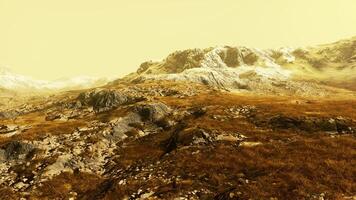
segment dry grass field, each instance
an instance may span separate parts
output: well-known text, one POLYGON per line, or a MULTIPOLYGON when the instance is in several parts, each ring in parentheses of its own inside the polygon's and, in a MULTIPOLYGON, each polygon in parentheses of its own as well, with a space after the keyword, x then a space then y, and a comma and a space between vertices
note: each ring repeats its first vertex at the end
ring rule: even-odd
MULTIPOLYGON (((16 119, 2 119, 0 124, 13 124, 32 127, 19 134, 8 137, 0 137, 0 147, 4 147, 13 141, 41 141, 44 137, 70 134, 94 121, 106 123, 126 115, 134 105, 149 102, 160 102, 172 109, 175 114, 169 115, 155 123, 159 131, 139 137, 129 137, 152 125, 147 122, 130 126, 137 127, 126 134, 130 136, 116 143, 111 157, 105 158, 102 175, 75 169, 68 171, 63 171, 52 178, 16 191, 12 190, 14 186, 3 184, 0 190, 0 199, 16 199, 22 197, 33 199, 171 199, 179 197, 188 199, 355 199, 356 189, 356 141, 355 137, 356 117, 356 99, 347 97, 327 98, 313 98, 282 96, 262 96, 246 94, 236 94, 201 88, 194 96, 151 96, 146 100, 130 105, 120 106, 114 109, 67 120, 46 121, 47 110, 53 108, 63 111, 55 106, 19 115, 16 119)), ((15 172, 18 180, 22 177, 32 178, 44 172, 35 167, 41 165, 48 166, 56 162, 60 154, 49 157, 34 156, 12 165, 8 172, 15 172)), ((82 132, 89 136, 85 141, 88 147, 100 143, 101 137, 94 132, 82 132)), ((94 156, 84 151, 77 156, 84 159, 94 156)), ((137 87, 152 89, 158 86, 153 83, 137 87)), ((182 86, 166 83, 166 88, 170 89, 182 86)), ((59 96, 51 98, 71 102, 71 98, 63 99, 59 96)), ((127 88, 125 85, 110 88, 116 90, 127 88)), ((78 92, 73 92, 71 96, 76 97, 78 92)))

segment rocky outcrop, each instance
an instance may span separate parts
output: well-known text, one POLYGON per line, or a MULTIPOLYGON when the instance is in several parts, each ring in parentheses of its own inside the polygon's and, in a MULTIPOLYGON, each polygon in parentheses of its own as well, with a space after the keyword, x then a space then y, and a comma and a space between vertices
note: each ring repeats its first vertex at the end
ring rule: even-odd
POLYGON ((139 130, 133 126, 135 125, 133 124, 140 124, 141 122, 141 118, 138 114, 134 113, 130 113, 124 117, 122 117, 118 119, 116 119, 111 122, 113 127, 112 134, 111 133, 112 139, 114 139, 116 141, 121 141, 131 136, 139 136, 139 134, 140 132, 142 137, 145 134, 141 131, 143 130, 139 130), (138 134, 133 134, 133 133, 137 133, 138 134))
POLYGON ((146 62, 140 65, 139 69, 136 71, 140 74, 145 74, 168 73, 180 73, 187 69, 195 68, 200 66, 201 62, 204 58, 204 56, 207 50, 197 49, 188 49, 190 50, 178 51, 173 53, 168 56, 164 61, 165 62, 151 62, 153 61, 146 62))
POLYGON ((80 94, 77 99, 81 104, 82 105, 87 106, 91 106, 95 109, 94 110, 99 112, 109 110, 117 107, 121 105, 126 104, 132 101, 133 100, 129 97, 114 90, 93 90, 95 91, 85 92, 80 94))
POLYGON ((157 122, 162 119, 166 116, 171 112, 171 109, 166 105, 160 102, 153 102, 155 103, 150 103, 142 104, 135 106, 134 110, 141 116, 144 121, 155 122, 157 122))
POLYGON ((303 131, 312 132, 320 131, 324 132, 342 134, 351 134, 356 132, 354 125, 350 119, 345 119, 341 117, 333 118, 328 118, 306 117, 292 117, 283 115, 279 115, 271 118, 268 123, 272 128, 279 129, 298 129, 303 131))
POLYGON ((32 145, 25 143, 24 143, 17 141, 12 141, 5 145, 2 149, 3 153, 3 157, 7 160, 21 159, 25 159, 28 156, 34 151, 34 147, 32 145))

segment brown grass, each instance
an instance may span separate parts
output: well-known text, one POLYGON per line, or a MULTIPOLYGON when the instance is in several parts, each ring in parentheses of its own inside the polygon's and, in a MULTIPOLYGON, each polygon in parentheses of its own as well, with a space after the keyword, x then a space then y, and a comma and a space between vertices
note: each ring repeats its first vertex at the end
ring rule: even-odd
MULTIPOLYGON (((239 199, 267 199, 274 197, 281 199, 309 199, 324 192, 326 199, 340 199, 342 195, 351 196, 356 193, 356 167, 355 151, 356 141, 353 135, 348 135, 332 138, 328 135, 319 133, 309 134, 287 130, 273 131, 268 129, 262 130, 256 127, 245 119, 233 119, 223 122, 214 120, 207 116, 200 118, 189 121, 190 126, 233 132, 239 132, 249 137, 249 141, 262 141, 263 145, 250 148, 246 147, 237 148, 228 144, 220 144, 216 146, 196 147, 175 151, 163 159, 172 162, 165 166, 165 171, 169 172, 172 177, 180 175, 185 181, 189 182, 189 186, 181 186, 178 190, 169 185, 165 187, 162 198, 168 198, 180 191, 207 188, 216 194, 225 191, 233 186, 233 191, 240 194, 239 199), (242 172, 245 176, 242 180, 239 176, 242 172), (197 154, 191 155, 197 150, 201 151, 197 154), (247 178, 248 183, 244 182, 247 178)), ((164 98, 159 99, 172 106, 181 108, 195 106, 208 106, 208 115, 221 114, 223 109, 229 106, 240 105, 255 105, 260 112, 265 112, 266 116, 284 113, 289 116, 301 116, 332 117, 341 116, 355 119, 356 107, 356 101, 347 99, 339 100, 292 99, 285 97, 252 97, 248 96, 219 94, 220 95, 206 95, 182 99, 164 98)), ((125 161, 128 157, 132 165, 134 160, 144 160, 147 155, 135 150, 140 149, 142 144, 138 143, 125 150, 125 161)), ((132 192, 140 188, 153 187, 152 183, 146 183, 143 187, 142 182, 132 183, 128 186, 132 192)), ((120 187, 113 184, 107 199, 113 199, 113 195, 120 187)), ((145 151, 158 150, 157 146, 144 146, 145 151)), ((152 141, 163 140, 158 135, 150 137, 152 141)), ((158 156, 149 156, 151 161, 160 160, 158 156)), ((211 199, 214 195, 205 198, 211 199)), ((122 190, 119 194, 125 194, 122 190)))
MULTIPOLYGON (((227 142, 222 142, 200 146, 196 145, 179 144, 177 148, 165 156, 161 143, 169 138, 170 130, 150 135, 136 140, 132 140, 118 150, 108 165, 108 177, 103 178, 94 175, 79 173, 72 174, 64 173, 46 183, 33 194, 34 199, 44 199, 67 198, 70 191, 75 191, 81 199, 114 199, 130 195, 140 189, 155 189, 156 195, 164 199, 168 199, 184 191, 198 190, 203 188, 210 190, 211 194, 201 194, 200 199, 213 199, 215 195, 229 191, 237 194, 239 199, 267 199, 274 197, 281 199, 310 199, 312 195, 325 194, 326 199, 342 199, 342 195, 351 196, 356 194, 356 141, 355 136, 351 134, 343 135, 333 138, 324 133, 306 133, 302 131, 288 130, 272 130, 267 127, 258 127, 247 118, 230 118, 225 121, 214 120, 211 116, 225 114, 224 110, 228 107, 242 105, 254 105, 263 118, 281 114, 288 116, 336 117, 341 116, 352 119, 355 126, 356 112, 356 99, 312 99, 288 97, 256 96, 216 92, 211 93, 203 93, 197 96, 181 98, 169 97, 159 97, 155 99, 163 102, 176 109, 186 109, 192 107, 207 107, 207 114, 199 118, 190 118, 186 120, 188 127, 198 127, 208 130, 215 130, 219 132, 240 133, 248 137, 248 141, 262 142, 262 145, 251 147, 238 147, 227 142), (144 181, 132 179, 134 175, 148 173, 143 171, 133 171, 137 167, 145 167, 160 161, 161 171, 167 172, 169 177, 182 177, 176 182, 165 183, 156 178, 144 181), (122 177, 127 179, 127 184, 123 186, 118 184, 122 177)), ((42 113, 33 113, 22 116, 15 121, 19 124, 31 124, 33 128, 20 135, 5 139, 0 139, 0 144, 13 139, 35 139, 43 133, 60 134, 70 133, 79 127, 96 118, 102 121, 108 121, 125 113, 126 109, 118 109, 113 111, 100 114, 92 118, 81 119, 64 122, 46 122, 42 113)), ((6 193, 7 189, 0 189, 0 198, 6 193)), ((152 173, 159 173, 156 168, 152 173)), ((3 120, 1 123, 10 123, 3 120)), ((153 82, 150 86, 156 86, 153 82)))

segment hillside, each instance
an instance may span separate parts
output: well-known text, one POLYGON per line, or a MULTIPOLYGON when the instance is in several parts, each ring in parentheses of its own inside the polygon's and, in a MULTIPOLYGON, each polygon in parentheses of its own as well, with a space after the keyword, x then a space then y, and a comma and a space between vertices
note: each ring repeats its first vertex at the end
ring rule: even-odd
MULTIPOLYGON (((356 96, 353 83, 355 75, 355 38, 327 45, 300 49, 283 48, 276 50, 261 50, 243 47, 221 47, 180 51, 174 52, 162 61, 143 63, 137 71, 121 79, 98 87, 64 91, 53 89, 51 94, 24 95, 20 86, 36 88, 40 82, 22 78, 4 73, 8 81, 0 82, 4 85, 20 85, 9 89, 0 89, 0 199, 51 199, 162 200, 243 200, 247 199, 334 200, 350 200, 356 198, 356 96)), ((49 88, 47 83, 43 83, 40 89, 49 88)))
POLYGON ((355 162, 356 100, 347 98, 313 98, 241 95, 221 91, 203 85, 181 82, 157 81, 150 81, 140 84, 123 84, 92 90, 68 92, 46 98, 39 98, 5 111, 0 116, 0 171, 2 175, 0 182, 0 199, 16 199, 22 197, 32 199, 172 199, 179 197, 187 199, 319 199, 348 199, 355 195, 355 162))

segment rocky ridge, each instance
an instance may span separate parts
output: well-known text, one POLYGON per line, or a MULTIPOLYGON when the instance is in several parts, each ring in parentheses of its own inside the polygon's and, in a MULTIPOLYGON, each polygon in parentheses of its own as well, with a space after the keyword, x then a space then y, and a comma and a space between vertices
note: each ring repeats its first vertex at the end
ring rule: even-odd
POLYGON ((205 49, 192 49, 174 52, 162 61, 154 62, 150 61, 142 64, 137 71, 116 82, 124 81, 141 82, 147 80, 159 80, 190 81, 213 86, 227 90, 250 91, 254 93, 273 94, 285 94, 290 95, 294 94, 308 96, 327 96, 339 91, 335 88, 328 87, 327 85, 350 89, 356 77, 351 73, 354 69, 356 62, 354 58, 356 56, 355 47, 356 41, 353 37, 352 39, 340 41, 332 44, 314 47, 294 49, 290 48, 282 48, 274 50, 262 50, 254 48, 225 46, 205 49), (341 81, 345 83, 343 87, 341 81))

